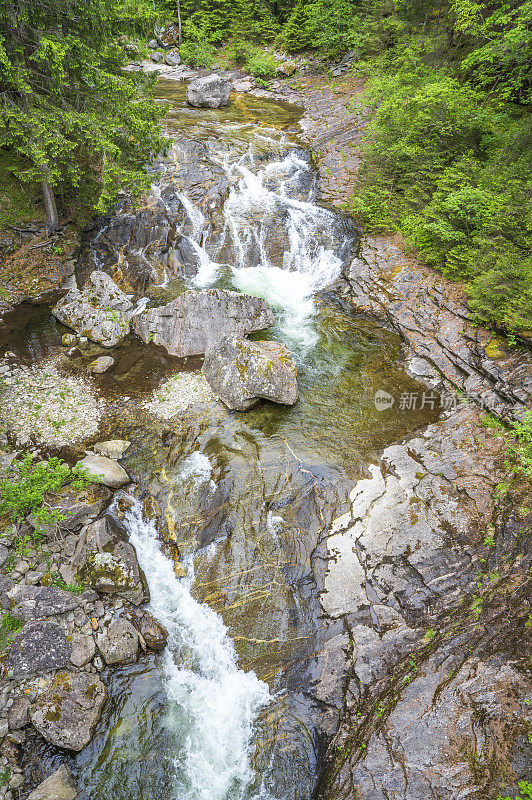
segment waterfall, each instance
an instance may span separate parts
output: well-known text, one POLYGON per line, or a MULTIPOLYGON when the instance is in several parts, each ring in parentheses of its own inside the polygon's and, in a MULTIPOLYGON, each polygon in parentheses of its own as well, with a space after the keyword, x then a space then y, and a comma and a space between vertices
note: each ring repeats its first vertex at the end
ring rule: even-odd
MULTIPOLYGON (((192 560, 188 564, 187 577, 180 579, 176 577, 171 560, 163 554, 153 524, 143 519, 140 503, 136 502, 125 517, 131 541, 137 552, 139 562, 148 579, 151 596, 151 610, 169 631, 168 644, 160 660, 163 682, 170 709, 166 725, 178 731, 182 746, 180 752, 175 753, 175 785, 171 800, 251 800, 250 787, 255 778, 250 762, 250 751, 256 713, 270 701, 269 688, 252 673, 238 669, 235 651, 221 617, 207 606, 199 603, 192 596, 190 590, 194 577, 192 560)), ((195 454, 183 467, 182 476, 185 480, 195 476, 202 482, 211 476, 203 455, 195 454)))

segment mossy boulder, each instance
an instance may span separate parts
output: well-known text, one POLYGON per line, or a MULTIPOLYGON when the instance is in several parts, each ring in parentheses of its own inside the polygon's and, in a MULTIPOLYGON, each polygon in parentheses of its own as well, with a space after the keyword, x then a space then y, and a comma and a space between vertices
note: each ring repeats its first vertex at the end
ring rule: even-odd
POLYGON ((289 405, 295 404, 298 398, 297 368, 290 353, 284 345, 276 342, 252 342, 234 337, 224 337, 220 343, 206 354, 203 370, 206 379, 212 389, 229 409, 245 411, 252 407, 262 398, 278 403, 289 405))

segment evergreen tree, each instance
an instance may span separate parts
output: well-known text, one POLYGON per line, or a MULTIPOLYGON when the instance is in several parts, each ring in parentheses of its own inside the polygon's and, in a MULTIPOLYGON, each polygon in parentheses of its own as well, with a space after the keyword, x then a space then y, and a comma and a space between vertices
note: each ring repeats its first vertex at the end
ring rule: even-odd
POLYGON ((41 183, 49 231, 56 230, 58 223, 56 196, 76 196, 81 203, 101 212, 114 202, 122 186, 138 190, 147 184, 145 166, 151 155, 163 149, 159 122, 161 110, 144 92, 150 83, 142 75, 122 72, 125 54, 112 37, 117 12, 112 0, 4 0, 0 13, 0 156, 9 155, 10 169, 21 181, 41 183))

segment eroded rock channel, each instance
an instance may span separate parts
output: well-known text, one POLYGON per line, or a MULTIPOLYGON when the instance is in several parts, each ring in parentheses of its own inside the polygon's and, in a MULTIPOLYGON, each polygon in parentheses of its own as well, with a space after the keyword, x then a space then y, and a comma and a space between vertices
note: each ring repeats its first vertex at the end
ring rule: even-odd
MULTIPOLYGON (((172 104, 166 121, 172 142, 168 157, 153 166, 153 189, 136 205, 124 204, 85 233, 76 269, 76 283, 54 306, 21 307, 3 319, 2 375, 12 407, 1 412, 13 446, 56 451, 72 463, 85 456, 108 484, 90 490, 90 497, 59 497, 67 520, 46 546, 65 585, 82 584, 80 596, 42 584, 49 569, 37 551, 13 564, 6 538, 1 604, 25 622, 5 663, 1 702, 7 728, 1 756, 22 763, 25 780, 12 787, 22 799, 51 772, 69 795, 102 800, 252 800, 486 798, 528 776, 532 729, 527 647, 530 555, 527 508, 495 491, 505 475, 501 445, 481 425, 474 405, 456 407, 450 342, 420 346, 419 325, 410 339, 391 309, 382 325, 387 290, 360 251, 360 232, 349 218, 320 204, 319 175, 298 127, 302 108, 234 93, 226 109, 190 109, 182 85, 166 81, 159 96, 172 104)), ((495 411, 528 401, 530 359, 517 359, 523 379, 505 384, 503 372, 461 349, 456 374, 474 373, 473 397, 492 393, 495 411)))

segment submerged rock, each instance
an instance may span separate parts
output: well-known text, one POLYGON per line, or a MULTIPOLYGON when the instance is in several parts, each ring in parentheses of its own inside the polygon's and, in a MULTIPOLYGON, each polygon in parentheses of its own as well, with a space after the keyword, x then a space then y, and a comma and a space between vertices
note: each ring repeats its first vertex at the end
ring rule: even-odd
POLYGON ((56 623, 46 620, 27 622, 19 633, 15 635, 6 661, 9 677, 20 678, 36 675, 65 667, 69 664, 72 648, 62 628, 56 623))
POLYGON ((103 484, 111 488, 120 488, 131 481, 126 471, 115 461, 102 455, 98 455, 89 453, 80 461, 76 464, 88 472, 91 477, 96 478, 103 484))
POLYGON ((126 531, 112 517, 106 516, 88 526, 81 534, 72 562, 72 566, 80 583, 107 594, 117 594, 137 605, 150 599, 145 577, 139 565, 134 547, 128 542, 126 531))
POLYGON ((274 324, 275 319, 272 310, 263 299, 223 289, 210 289, 202 291, 187 291, 165 306, 154 308, 135 316, 133 320, 134 329, 143 341, 161 345, 172 355, 181 357, 204 354, 221 340, 225 336, 234 335, 239 336, 268 328, 274 324))
POLYGON ((111 622, 97 638, 97 645, 107 665, 114 665, 126 663, 136 660, 139 646, 139 638, 137 630, 131 623, 124 619, 116 619, 111 622))
POLYGON ((235 410, 247 410, 257 403, 260 398, 283 404, 294 405, 298 398, 297 368, 286 346, 276 342, 253 342, 233 337, 225 337, 217 346, 207 352, 203 368, 203 372, 210 386, 228 408, 235 410))
POLYGON ((198 107, 217 108, 228 104, 232 84, 231 81, 218 75, 214 74, 194 79, 188 86, 186 96, 187 102, 194 107, 198 107))
POLYGON ((93 271, 89 277, 87 284, 83 290, 72 289, 53 307, 52 312, 58 320, 81 335, 105 346, 114 346, 129 333, 129 317, 126 313, 131 310, 133 305, 129 299, 112 280, 109 275, 101 271, 93 271))
POLYGON ((58 672, 48 681, 42 694, 30 709, 31 722, 37 731, 49 742, 55 746, 79 752, 92 740, 96 726, 100 719, 107 697, 107 690, 100 679, 92 674, 62 670, 58 672))
POLYGON ((102 374, 106 372, 113 366, 115 362, 113 358, 109 356, 101 356, 89 364, 90 371, 94 374, 102 374))
POLYGON ((35 789, 28 796, 27 800, 76 800, 81 793, 75 782, 69 768, 66 764, 62 764, 58 769, 47 778, 35 789))

